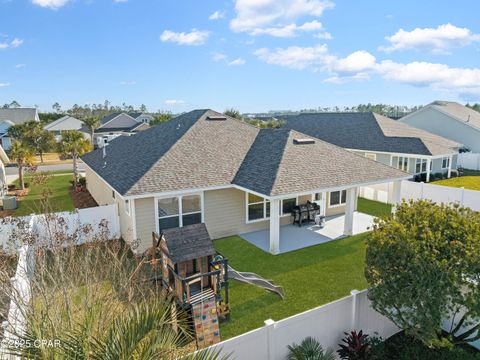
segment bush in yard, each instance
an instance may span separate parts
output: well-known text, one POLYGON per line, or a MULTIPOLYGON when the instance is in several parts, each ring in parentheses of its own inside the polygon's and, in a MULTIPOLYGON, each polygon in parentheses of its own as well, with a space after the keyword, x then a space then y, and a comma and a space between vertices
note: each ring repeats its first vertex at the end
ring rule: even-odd
POLYGON ((331 349, 324 350, 320 343, 315 339, 311 337, 307 337, 298 345, 294 343, 294 344, 288 346, 289 353, 286 360, 335 360, 335 352, 331 349))
POLYGON ((438 205, 426 200, 401 202, 392 217, 376 220, 373 231, 367 238, 366 264, 365 275, 370 286, 369 297, 374 308, 392 321, 409 335, 414 336, 428 346, 435 346, 461 344, 480 339, 480 287, 477 283, 480 279, 480 214, 469 209, 456 206, 438 205), (441 324, 444 319, 450 319, 447 335, 442 331, 441 324))
POLYGON ((456 170, 451 170, 451 176, 452 178, 457 177, 459 176, 459 172, 456 170))
POLYGON ((352 331, 349 333, 344 333, 346 337, 341 340, 343 344, 339 344, 340 348, 337 352, 341 359, 352 360, 366 360, 372 358, 372 347, 369 336, 366 333, 365 335, 361 329, 358 333, 356 331, 352 331))

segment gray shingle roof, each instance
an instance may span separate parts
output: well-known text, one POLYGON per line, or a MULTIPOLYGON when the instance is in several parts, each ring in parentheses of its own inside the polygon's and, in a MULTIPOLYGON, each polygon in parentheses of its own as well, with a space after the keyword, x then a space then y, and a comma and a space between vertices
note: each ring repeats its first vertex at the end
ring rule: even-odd
POLYGON ((424 155, 444 155, 454 153, 451 147, 459 145, 449 140, 412 127, 380 115, 369 112, 370 113, 308 113, 297 115, 287 115, 277 117, 286 121, 286 127, 318 138, 344 148, 362 150, 424 155))
POLYGON ((465 123, 478 129, 480 129, 480 112, 467 107, 456 102, 446 101, 436 101, 428 105, 436 109, 448 114, 452 117, 460 122, 465 123))
POLYGON ((45 125, 44 129, 48 131, 55 131, 76 130, 81 130, 83 127, 83 122, 80 120, 74 117, 67 115, 66 115, 62 117, 46 125, 45 125))
POLYGON ((0 121, 9 120, 16 124, 21 124, 30 121, 34 121, 38 120, 38 114, 36 108, 0 108, 0 121))
POLYGON ((166 242, 170 259, 175 264, 182 262, 216 254, 212 241, 206 227, 204 223, 198 224, 190 225, 179 228, 166 229, 161 232, 166 242))
POLYGON ((101 148, 81 157, 87 164, 122 195, 136 195, 221 186, 227 186, 233 184, 270 196, 377 181, 405 178, 408 174, 354 154, 338 147, 317 139, 314 144, 294 145, 293 139, 304 138, 308 136, 286 129, 258 129, 241 121, 228 117, 224 120, 208 120, 220 114, 211 110, 195 110, 130 137, 120 137, 112 141, 106 148, 107 157, 103 160, 101 148))
POLYGON ((359 184, 403 177, 407 176, 407 174, 391 167, 368 159, 316 138, 313 143, 296 144, 294 140, 305 139, 307 135, 288 129, 265 129, 260 131, 259 135, 247 155, 243 164, 234 180, 234 184, 271 196, 276 196, 285 194, 306 192, 318 189, 338 188, 354 184, 359 184))

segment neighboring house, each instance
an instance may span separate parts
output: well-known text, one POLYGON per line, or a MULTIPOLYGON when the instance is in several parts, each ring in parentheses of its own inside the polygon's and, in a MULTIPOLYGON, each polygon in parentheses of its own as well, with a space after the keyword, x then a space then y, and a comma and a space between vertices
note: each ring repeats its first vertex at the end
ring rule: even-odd
MULTIPOLYGON (((100 122, 100 126, 94 131, 94 144, 100 147, 107 143, 118 135, 132 135, 149 127, 148 123, 144 122, 138 121, 127 113, 120 113, 116 112, 108 115, 102 118, 100 122)), ((138 113, 133 114, 138 116, 141 119, 142 114, 138 113)))
POLYGON ((414 112, 399 119, 398 121, 430 132, 445 137, 462 144, 474 153, 480 153, 480 113, 474 110, 455 102, 443 101, 436 101, 414 112))
POLYGON ((387 165, 395 167, 414 175, 423 175, 428 183, 431 173, 446 173, 450 178, 452 168, 456 168, 458 150, 462 145, 456 142, 413 127, 372 112, 364 112, 353 113, 343 112, 341 113, 307 113, 296 115, 277 116, 280 119, 286 121, 285 127, 302 132, 308 135, 313 136, 387 165))
POLYGON ((61 132, 69 130, 76 130, 81 132, 84 134, 85 138, 90 139, 90 135, 88 131, 84 126, 82 121, 74 117, 67 115, 62 117, 46 125, 45 125, 44 129, 54 134, 57 142, 61 141, 61 132))
POLYGON ((11 126, 25 123, 31 121, 40 121, 37 109, 35 108, 0 108, 0 146, 2 146, 4 150, 10 150, 11 140, 8 134, 8 130, 11 126))
POLYGON ((204 222, 213 239, 232 235, 264 230, 267 243, 271 253, 277 254, 280 250, 281 225, 289 223, 291 210, 295 205, 317 200, 323 215, 345 214, 343 235, 352 235, 358 187, 393 181, 396 202, 400 200, 400 182, 410 176, 404 172, 358 155, 331 144, 289 129, 260 129, 211 110, 194 110, 133 136, 114 139, 105 149, 98 149, 81 157, 86 166, 87 188, 99 205, 118 203, 122 237, 127 241, 139 241, 138 251, 144 251, 152 245, 152 232, 160 233, 164 229, 204 222))
POLYGON ((150 124, 150 122, 154 120, 154 117, 151 115, 145 113, 137 112, 131 112, 133 113, 128 113, 128 115, 135 119, 137 121, 143 123, 150 124))
POLYGON ((1 146, 0 147, 0 198, 4 197, 7 191, 7 185, 8 185, 6 177, 5 165, 9 163, 10 161, 7 155, 1 146))

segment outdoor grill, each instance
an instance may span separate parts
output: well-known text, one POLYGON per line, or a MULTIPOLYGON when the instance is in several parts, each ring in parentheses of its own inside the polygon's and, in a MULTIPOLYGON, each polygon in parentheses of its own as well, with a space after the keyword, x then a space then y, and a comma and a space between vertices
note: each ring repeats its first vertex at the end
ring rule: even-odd
POLYGON ((299 228, 304 222, 315 222, 315 216, 320 215, 320 206, 315 203, 307 202, 308 203, 295 206, 292 210, 293 224, 298 224, 299 228))

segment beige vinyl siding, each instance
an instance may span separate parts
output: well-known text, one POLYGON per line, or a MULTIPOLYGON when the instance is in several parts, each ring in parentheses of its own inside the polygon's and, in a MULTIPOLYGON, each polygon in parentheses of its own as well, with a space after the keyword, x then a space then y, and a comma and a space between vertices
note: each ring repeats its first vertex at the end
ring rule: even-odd
POLYGON ((312 201, 312 195, 303 195, 298 197, 298 204, 304 204, 308 202, 306 201, 312 201))
MULTIPOLYGON (((246 224, 246 199, 245 192, 237 189, 222 189, 220 190, 205 191, 204 196, 204 220, 210 235, 214 239, 269 228, 269 220, 262 221, 246 224)), ((291 220, 290 216, 281 217, 281 224, 288 224, 291 220)))
POLYGON ((112 195, 112 189, 94 172, 90 168, 86 167, 86 183, 87 189, 90 193, 98 205, 109 205, 115 203, 115 200, 112 195))
POLYGON ((152 232, 156 232, 156 219, 154 197, 149 198, 135 199, 134 201, 137 241, 139 242, 139 246, 138 251, 143 252, 149 248, 152 244, 152 232))

